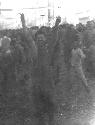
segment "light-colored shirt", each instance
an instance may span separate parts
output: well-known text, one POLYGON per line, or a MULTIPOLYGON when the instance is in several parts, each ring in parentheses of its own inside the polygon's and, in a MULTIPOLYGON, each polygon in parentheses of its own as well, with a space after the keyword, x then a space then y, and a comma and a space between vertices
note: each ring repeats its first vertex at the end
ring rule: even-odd
POLYGON ((86 57, 85 56, 83 52, 80 48, 76 48, 78 49, 73 49, 72 51, 71 64, 73 66, 82 66, 82 59, 86 57))

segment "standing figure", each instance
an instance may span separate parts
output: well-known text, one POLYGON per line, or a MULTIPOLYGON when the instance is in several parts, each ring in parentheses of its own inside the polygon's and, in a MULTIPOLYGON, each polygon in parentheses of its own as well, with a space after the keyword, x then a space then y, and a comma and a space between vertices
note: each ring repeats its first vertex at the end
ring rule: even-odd
POLYGON ((82 61, 85 57, 85 56, 82 50, 79 46, 79 45, 78 41, 75 41, 74 45, 74 49, 73 47, 72 51, 71 64, 78 76, 82 81, 83 84, 87 91, 89 91, 89 87, 88 86, 87 80, 83 71, 82 65, 82 61))
POLYGON ((35 70, 35 80, 33 95, 34 99, 33 99, 35 110, 35 115, 38 121, 38 125, 42 125, 43 123, 43 125, 47 124, 52 125, 54 121, 54 112, 55 108, 54 110, 55 105, 53 101, 53 85, 52 78, 51 67, 49 65, 49 59, 48 44, 47 42, 45 33, 43 31, 39 30, 36 34, 36 43, 38 50, 38 57, 37 66, 35 70))

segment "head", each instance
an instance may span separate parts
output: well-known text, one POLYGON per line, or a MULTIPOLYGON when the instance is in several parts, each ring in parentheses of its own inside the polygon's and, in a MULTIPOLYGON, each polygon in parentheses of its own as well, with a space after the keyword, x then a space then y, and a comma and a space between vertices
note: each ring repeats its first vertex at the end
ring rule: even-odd
POLYGON ((10 37, 4 36, 1 41, 1 46, 3 50, 8 50, 10 47, 11 39, 9 38, 10 37))
POLYGON ((35 39, 38 44, 41 43, 45 43, 46 41, 46 36, 44 32, 39 30, 35 35, 35 39))
POLYGON ((79 41, 74 41, 74 46, 72 47, 76 49, 77 47, 78 49, 80 44, 79 41))

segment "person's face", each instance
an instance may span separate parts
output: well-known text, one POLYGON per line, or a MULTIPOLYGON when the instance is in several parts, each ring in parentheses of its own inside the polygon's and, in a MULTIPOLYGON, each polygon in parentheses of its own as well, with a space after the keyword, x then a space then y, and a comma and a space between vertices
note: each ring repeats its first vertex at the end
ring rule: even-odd
POLYGON ((45 43, 46 39, 44 34, 39 34, 37 37, 37 42, 40 43, 45 43))
POLYGON ((79 43, 80 42, 76 41, 74 43, 74 48, 78 48, 79 47, 79 43))
POLYGON ((5 51, 6 50, 10 48, 10 39, 9 41, 6 37, 6 39, 3 39, 2 42, 2 47, 5 51))

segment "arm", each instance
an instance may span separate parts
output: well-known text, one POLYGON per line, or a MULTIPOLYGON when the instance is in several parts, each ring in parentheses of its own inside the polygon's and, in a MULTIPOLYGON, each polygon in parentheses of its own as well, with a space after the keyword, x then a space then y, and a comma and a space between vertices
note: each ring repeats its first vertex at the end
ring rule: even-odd
POLYGON ((60 21, 61 23, 61 18, 60 17, 56 19, 55 25, 52 29, 52 33, 51 44, 50 48, 51 54, 51 64, 53 64, 54 60, 53 58, 55 54, 56 48, 57 47, 59 43, 58 42, 58 28, 60 21))
POLYGON ((52 37, 53 39, 52 40, 54 44, 53 46, 55 46, 57 44, 58 38, 58 28, 61 21, 61 17, 57 17, 55 24, 55 25, 52 29, 52 37))
POLYGON ((53 33, 55 33, 55 36, 58 30, 58 27, 61 21, 61 17, 57 17, 56 20, 54 27, 52 29, 53 33))
POLYGON ((61 17, 59 15, 56 20, 55 25, 57 27, 61 21, 61 17))
POLYGON ((79 55, 82 59, 85 58, 86 58, 86 57, 82 50, 80 48, 79 50, 79 55))
POLYGON ((32 37, 32 35, 30 35, 27 29, 25 22, 25 18, 23 13, 19 15, 21 15, 21 20, 23 31, 24 34, 27 42, 27 44, 29 48, 30 50, 31 48, 31 54, 33 58, 37 57, 37 48, 35 43, 32 37))
POLYGON ((27 28, 26 27, 24 14, 22 14, 24 13, 20 14, 21 18, 20 16, 21 20, 23 31, 26 35, 27 31, 27 28))

